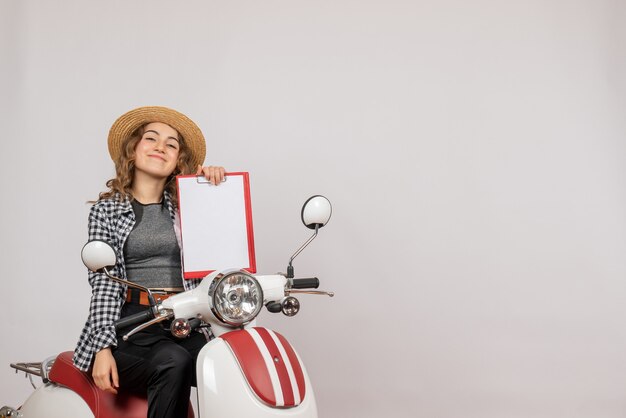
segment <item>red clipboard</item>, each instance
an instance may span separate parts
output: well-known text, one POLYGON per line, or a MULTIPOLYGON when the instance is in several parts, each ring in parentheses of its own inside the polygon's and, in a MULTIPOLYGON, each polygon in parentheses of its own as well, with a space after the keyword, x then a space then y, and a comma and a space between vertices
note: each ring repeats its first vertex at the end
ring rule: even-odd
POLYGON ((182 251, 183 275, 184 279, 193 279, 202 278, 214 271, 229 268, 241 268, 256 274, 256 266, 249 179, 248 172, 225 173, 225 181, 217 186, 212 185, 202 176, 189 175, 177 176, 178 194, 178 202, 182 251))

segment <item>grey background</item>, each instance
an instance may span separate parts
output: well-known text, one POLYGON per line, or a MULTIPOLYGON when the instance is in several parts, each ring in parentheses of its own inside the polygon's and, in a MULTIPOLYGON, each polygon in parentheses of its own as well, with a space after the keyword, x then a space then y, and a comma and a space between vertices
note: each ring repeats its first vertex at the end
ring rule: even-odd
POLYGON ((336 291, 336 298, 302 297, 303 311, 293 319, 263 313, 259 322, 285 334, 303 357, 315 386, 321 417, 622 417, 626 415, 626 348, 625 219, 626 2, 589 0, 299 1, 0 1, 2 186, 0 274, 3 283, 0 358, 0 403, 17 406, 31 390, 25 378, 13 374, 8 362, 39 360, 74 346, 87 313, 90 289, 78 254, 86 238, 87 200, 95 199, 113 173, 106 147, 107 130, 118 115, 139 105, 166 105, 186 113, 200 125, 208 140, 207 163, 251 172, 255 235, 259 272, 283 271, 288 258, 308 234, 299 222, 299 207, 310 194, 324 193, 334 204, 333 220, 295 265, 299 276, 319 275, 325 288, 336 291))

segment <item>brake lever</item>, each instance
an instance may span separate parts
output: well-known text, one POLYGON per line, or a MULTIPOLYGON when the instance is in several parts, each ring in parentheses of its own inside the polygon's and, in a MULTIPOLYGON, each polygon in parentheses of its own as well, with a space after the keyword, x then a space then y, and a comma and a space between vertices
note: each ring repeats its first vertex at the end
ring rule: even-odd
POLYGON ((149 321, 139 325, 130 331, 121 338, 126 341, 133 335, 154 324, 156 324, 164 321, 173 318, 173 312, 163 312, 158 313, 160 315, 149 321))
POLYGON ((290 289, 288 292, 289 293, 312 294, 310 295, 325 295, 330 297, 334 297, 334 292, 311 290, 291 289, 290 289))

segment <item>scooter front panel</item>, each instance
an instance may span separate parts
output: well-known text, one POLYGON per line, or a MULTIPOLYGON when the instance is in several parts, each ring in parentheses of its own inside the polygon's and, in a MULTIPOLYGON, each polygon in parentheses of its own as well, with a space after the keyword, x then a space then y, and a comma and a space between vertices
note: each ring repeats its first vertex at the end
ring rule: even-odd
POLYGON ((295 355, 291 346, 283 337, 269 329, 260 327, 255 327, 228 333, 221 336, 228 344, 236 358, 250 386, 260 399, 270 406, 283 407, 290 407, 297 406, 304 397, 306 388, 300 363, 295 355))
MULTIPOLYGON (((300 387, 306 388, 306 396, 301 397, 299 405, 290 407, 284 406, 271 406, 260 398, 251 388, 241 367, 228 343, 222 338, 216 338, 205 345, 199 354, 197 364, 199 417, 260 418, 282 417, 299 418, 317 418, 317 411, 314 394, 304 365, 300 365, 303 383, 300 387)), ((264 362, 256 365, 266 367, 264 362)))
POLYGON ((279 350, 281 351, 282 357, 286 359, 285 363, 290 377, 295 390, 296 404, 299 404, 305 395, 307 387, 304 378, 303 367, 300 360, 290 343, 280 334, 276 332, 270 334, 275 340, 278 339, 278 341, 275 341, 279 350))

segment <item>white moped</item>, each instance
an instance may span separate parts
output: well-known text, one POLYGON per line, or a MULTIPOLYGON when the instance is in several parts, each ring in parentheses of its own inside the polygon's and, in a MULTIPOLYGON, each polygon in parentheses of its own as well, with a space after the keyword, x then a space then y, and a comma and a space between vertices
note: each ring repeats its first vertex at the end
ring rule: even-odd
MULTIPOLYGON (((319 284, 318 278, 295 279, 291 262, 317 235, 318 229, 327 223, 331 215, 331 204, 324 196, 313 196, 305 202, 301 214, 303 224, 316 231, 290 259, 286 274, 264 275, 253 275, 243 270, 235 269, 214 272, 205 278, 198 287, 157 302, 149 289, 110 275, 107 269, 116 264, 115 252, 106 242, 90 241, 82 250, 82 260, 90 270, 104 272, 110 279, 147 292, 152 306, 145 311, 121 319, 115 323, 118 330, 134 328, 121 337, 125 339, 153 324, 170 320, 172 335, 184 339, 195 329, 208 326, 216 338, 208 342, 199 353, 196 363, 198 414, 201 418, 269 418, 273 417, 312 418, 317 417, 316 401, 310 380, 302 361, 287 339, 277 332, 255 325, 255 319, 264 305, 271 312, 292 316, 298 313, 301 304, 292 294, 304 293, 333 296, 332 292, 316 291, 319 284)), ((145 398, 123 393, 116 395, 98 389, 88 374, 78 370, 72 363, 72 352, 65 352, 38 363, 15 363, 12 367, 27 374, 34 386, 32 375, 39 376, 43 382, 19 408, 6 407, 0 408, 0 418, 16 417, 27 418, 138 418, 147 416, 147 402, 145 398)), ((194 413, 190 405, 188 417, 193 417, 194 413)))

